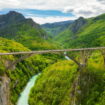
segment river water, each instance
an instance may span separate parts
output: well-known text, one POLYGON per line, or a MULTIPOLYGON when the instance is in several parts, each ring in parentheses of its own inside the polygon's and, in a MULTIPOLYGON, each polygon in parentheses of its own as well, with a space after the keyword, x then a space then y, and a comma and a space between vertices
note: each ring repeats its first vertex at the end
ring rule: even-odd
POLYGON ((64 52, 65 59, 70 60, 71 60, 70 57, 67 56, 67 52, 64 52))
MULTIPOLYGON (((33 87, 35 83, 37 78, 39 75, 36 75, 32 77, 27 84, 25 88, 21 94, 17 103, 17 105, 29 105, 28 102, 28 100, 31 88, 33 87)), ((66 55, 66 51, 64 54, 65 54, 65 59, 70 60, 70 58, 66 55)))
POLYGON ((27 84, 25 88, 21 94, 17 103, 17 105, 28 105, 28 100, 31 88, 33 87, 38 76, 39 75, 36 75, 32 77, 27 84))

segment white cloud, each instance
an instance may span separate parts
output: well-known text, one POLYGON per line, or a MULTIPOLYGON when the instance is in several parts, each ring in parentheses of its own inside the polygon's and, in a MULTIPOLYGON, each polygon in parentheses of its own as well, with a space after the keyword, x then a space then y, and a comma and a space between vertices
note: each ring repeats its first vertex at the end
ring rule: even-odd
POLYGON ((12 8, 19 7, 21 4, 22 3, 18 1, 20 0, 0 0, 0 7, 1 9, 8 8, 12 8))
POLYGON ((83 0, 77 0, 80 1, 76 6, 76 4, 72 6, 69 6, 64 9, 64 12, 71 12, 77 16, 79 17, 80 16, 87 17, 91 17, 96 16, 100 14, 105 13, 105 4, 103 4, 100 2, 98 1, 100 0, 85 0, 81 1, 83 0))
POLYGON ((34 21, 40 24, 49 23, 57 22, 69 20, 73 20, 77 18, 73 17, 72 18, 70 17, 61 17, 57 16, 55 17, 44 17, 46 18, 42 17, 31 17, 34 21))
MULTIPOLYGON (((105 13, 105 0, 0 0, 0 9, 7 8, 11 8, 26 9, 26 8, 29 9, 34 9, 49 10, 59 10, 63 12, 72 12, 75 16, 76 17, 81 17, 79 16, 88 17, 96 16, 102 13, 105 13)), ((40 18, 40 20, 43 20, 43 18, 40 18)), ((54 17, 54 20, 57 20, 57 18, 55 19, 54 17)), ((62 19, 61 17, 60 21, 62 19)), ((37 16, 36 18, 38 19, 37 16)), ((45 20, 46 22, 46 17, 45 20)), ((53 22, 52 18, 51 19, 53 22)), ((49 17, 48 18, 49 20, 49 17)))

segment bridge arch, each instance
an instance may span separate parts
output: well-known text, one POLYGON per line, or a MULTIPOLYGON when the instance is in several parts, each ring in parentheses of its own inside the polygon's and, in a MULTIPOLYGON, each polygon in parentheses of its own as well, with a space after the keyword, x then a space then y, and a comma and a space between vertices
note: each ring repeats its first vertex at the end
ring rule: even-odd
POLYGON ((10 63, 6 68, 6 70, 8 70, 14 67, 16 64, 29 57, 36 54, 40 54, 55 53, 63 53, 64 55, 64 52, 72 52, 72 53, 76 52, 80 55, 81 59, 77 60, 76 58, 71 55, 73 54, 69 55, 71 54, 68 55, 72 61, 73 60, 81 69, 81 67, 85 67, 87 64, 87 62, 89 58, 93 51, 98 50, 100 51, 104 58, 104 66, 105 64, 105 47, 98 47, 94 48, 87 48, 73 49, 67 49, 53 50, 49 50, 35 51, 17 52, 4 53, 0 53, 0 56, 5 55, 21 55, 19 56, 21 57, 16 60, 10 63))

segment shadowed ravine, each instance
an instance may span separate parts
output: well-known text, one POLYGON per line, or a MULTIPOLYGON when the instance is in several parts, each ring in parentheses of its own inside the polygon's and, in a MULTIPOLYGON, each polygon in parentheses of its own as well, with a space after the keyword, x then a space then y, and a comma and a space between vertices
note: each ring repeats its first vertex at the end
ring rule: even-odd
MULTIPOLYGON (((39 76, 39 74, 34 76, 33 76, 27 84, 23 92, 22 92, 20 97, 19 98, 18 103, 17 101, 17 105, 28 105, 28 100, 31 88, 33 87, 36 81, 38 76, 39 76)), ((65 59, 70 60, 70 59, 67 55, 66 57, 66 52, 65 55, 65 59)))

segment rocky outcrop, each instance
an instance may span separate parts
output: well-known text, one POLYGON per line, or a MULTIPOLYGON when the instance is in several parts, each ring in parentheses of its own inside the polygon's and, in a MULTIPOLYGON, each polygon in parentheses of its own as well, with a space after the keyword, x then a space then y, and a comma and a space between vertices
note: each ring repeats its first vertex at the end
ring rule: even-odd
POLYGON ((73 24, 70 26, 72 27, 70 27, 73 33, 77 33, 80 28, 84 26, 87 22, 86 19, 85 19, 82 17, 78 18, 80 19, 75 20, 73 24))
POLYGON ((10 87, 9 86, 10 80, 6 75, 1 77, 0 78, 0 105, 11 105, 9 97, 10 97, 10 87))

